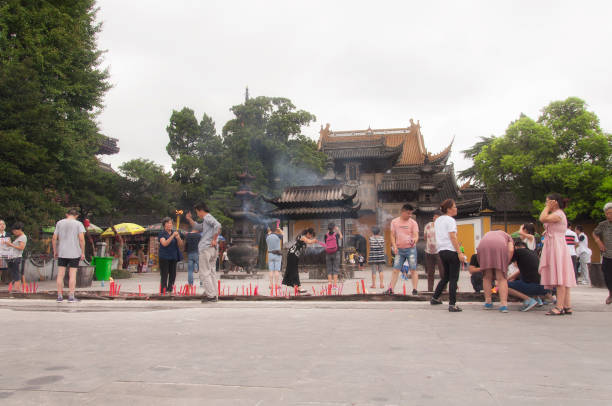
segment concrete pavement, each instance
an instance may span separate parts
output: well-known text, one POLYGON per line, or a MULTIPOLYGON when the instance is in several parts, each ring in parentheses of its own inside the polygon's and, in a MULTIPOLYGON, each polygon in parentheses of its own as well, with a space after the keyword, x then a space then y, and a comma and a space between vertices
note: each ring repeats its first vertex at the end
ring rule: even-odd
POLYGON ((434 306, 421 302, 322 302, 223 302, 203 304, 196 302, 167 302, 85 301, 73 305, 45 300, 0 300, 0 319, 3 325, 0 343, 4 360, 0 375, 0 403, 8 405, 124 404, 221 405, 561 405, 608 405, 612 403, 611 307, 594 302, 581 304, 576 296, 574 316, 546 317, 542 309, 524 313, 513 311, 508 314, 481 310, 482 303, 465 303, 463 313, 449 313, 444 306, 434 306))

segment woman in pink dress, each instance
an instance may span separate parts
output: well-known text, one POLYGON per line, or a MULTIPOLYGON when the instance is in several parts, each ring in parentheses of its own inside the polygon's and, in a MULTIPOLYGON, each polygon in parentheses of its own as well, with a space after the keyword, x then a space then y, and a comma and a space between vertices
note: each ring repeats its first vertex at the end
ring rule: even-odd
POLYGON ((570 295, 570 288, 576 286, 576 282, 572 260, 565 239, 565 234, 567 227, 567 220, 563 210, 565 203, 561 195, 554 193, 546 196, 546 204, 540 216, 540 221, 544 224, 546 235, 540 261, 539 271, 541 276, 541 284, 550 289, 556 286, 557 294, 557 305, 548 312, 547 315, 555 315, 572 314, 570 295))

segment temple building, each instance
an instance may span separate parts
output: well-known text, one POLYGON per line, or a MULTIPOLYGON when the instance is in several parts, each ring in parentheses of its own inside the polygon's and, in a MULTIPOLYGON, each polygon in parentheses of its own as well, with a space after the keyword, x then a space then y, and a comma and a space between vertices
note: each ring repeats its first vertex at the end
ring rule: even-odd
MULTIPOLYGON (((116 154, 120 151, 118 145, 118 139, 106 136, 103 136, 96 155, 111 155, 116 154)), ((110 164, 107 164, 98 159, 98 163, 99 167, 105 170, 110 172, 114 172, 110 164)))
POLYGON ((459 224, 465 222, 465 227, 460 227, 459 238, 463 237, 467 255, 472 253, 481 235, 491 228, 490 218, 480 216, 488 210, 485 195, 471 190, 464 196, 456 181, 452 163, 448 163, 453 141, 436 151, 430 151, 426 146, 419 122, 411 119, 409 127, 401 128, 332 131, 329 124, 320 130, 319 149, 328 156, 328 166, 322 184, 287 188, 280 197, 267 200, 277 207, 269 213, 287 222, 288 239, 293 239, 298 232, 307 227, 314 227, 320 239, 331 220, 341 226, 346 237, 358 233, 366 237, 371 236, 371 227, 377 225, 384 231, 385 240, 389 242, 389 225, 391 220, 399 215, 403 204, 410 203, 416 208, 415 217, 422 234, 425 224, 431 220, 433 213, 446 198, 453 198, 457 202, 459 224))

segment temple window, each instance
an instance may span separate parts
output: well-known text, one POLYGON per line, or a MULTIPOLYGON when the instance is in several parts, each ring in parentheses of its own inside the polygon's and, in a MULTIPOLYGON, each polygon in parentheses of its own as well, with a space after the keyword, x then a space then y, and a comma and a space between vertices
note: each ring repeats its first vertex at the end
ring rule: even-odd
POLYGON ((358 180, 359 175, 358 164, 352 163, 348 164, 347 165, 347 169, 346 167, 347 175, 347 180, 351 181, 354 180, 358 180))
POLYGON ((348 237, 349 236, 353 234, 353 223, 351 219, 347 219, 345 223, 345 233, 348 237))

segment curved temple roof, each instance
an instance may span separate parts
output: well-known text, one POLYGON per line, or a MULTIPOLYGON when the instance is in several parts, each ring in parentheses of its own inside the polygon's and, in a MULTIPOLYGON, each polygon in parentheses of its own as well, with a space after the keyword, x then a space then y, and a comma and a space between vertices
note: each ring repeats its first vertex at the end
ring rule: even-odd
POLYGON ((319 149, 334 158, 391 158, 395 153, 399 153, 395 166, 423 165, 426 161, 433 163, 445 163, 450 154, 451 148, 454 140, 441 152, 433 154, 426 149, 419 122, 415 123, 411 120, 411 125, 405 128, 375 129, 343 131, 331 131, 328 123, 320 132, 319 149))

